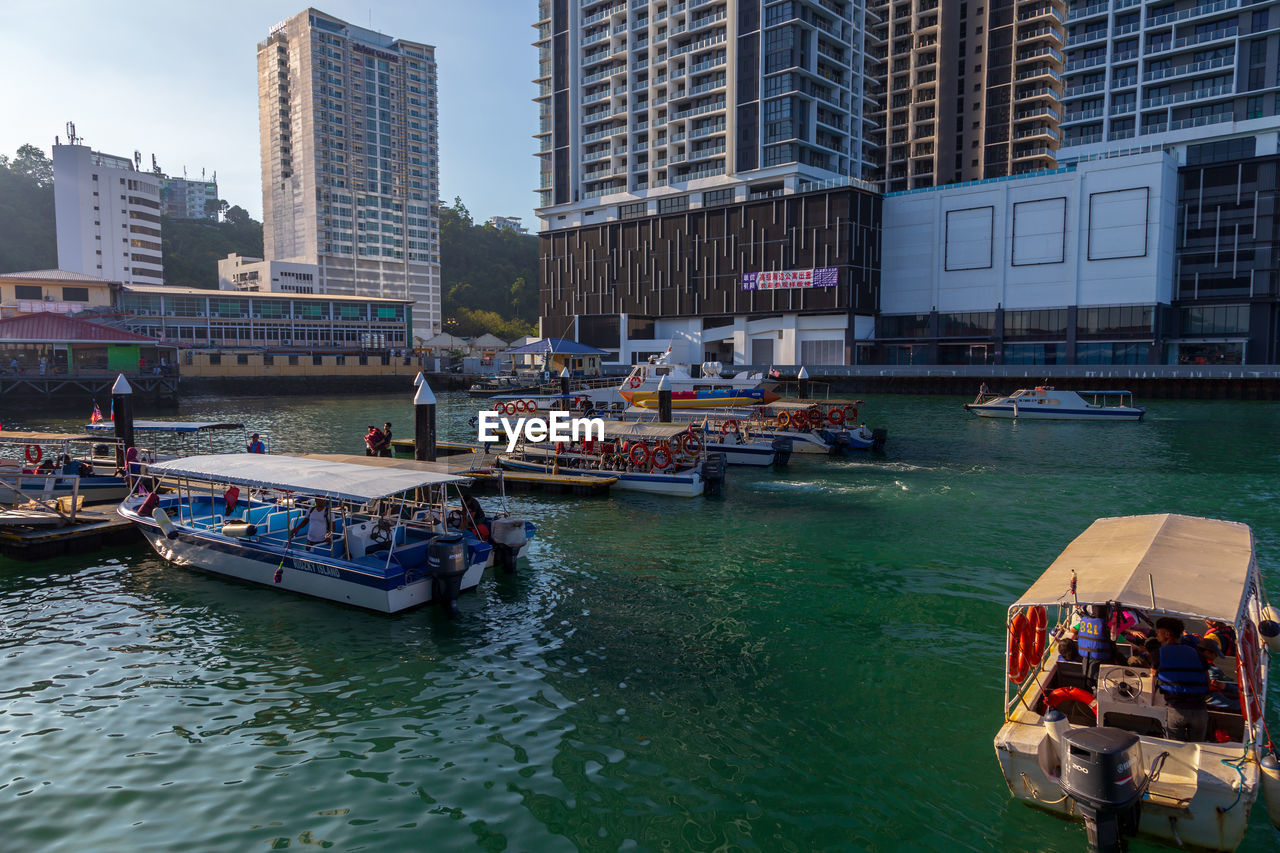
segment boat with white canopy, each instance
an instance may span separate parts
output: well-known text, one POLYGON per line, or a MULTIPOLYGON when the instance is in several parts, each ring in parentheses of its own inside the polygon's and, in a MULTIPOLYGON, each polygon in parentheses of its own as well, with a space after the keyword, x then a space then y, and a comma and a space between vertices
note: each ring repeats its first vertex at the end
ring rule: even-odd
POLYGON ((1268 646, 1280 650, 1275 610, 1267 606, 1250 527, 1231 522, 1167 514, 1099 519, 1077 537, 1009 610, 1004 720, 994 744, 1008 789, 1018 799, 1054 813, 1084 819, 1093 849, 1119 850, 1126 834, 1140 834, 1196 848, 1231 852, 1240 844, 1260 789, 1266 789, 1273 816, 1280 814, 1280 770, 1271 751, 1264 720, 1268 680, 1268 646), (1201 737, 1184 721, 1189 717, 1205 721, 1201 737), (1215 647, 1222 681, 1208 669, 1215 647))
POLYGON ((195 456, 146 466, 146 474, 160 483, 155 493, 133 496, 120 505, 117 514, 136 523, 158 554, 172 563, 389 614, 442 598, 454 606, 458 593, 478 586, 492 546, 462 528, 461 517, 450 518, 445 489, 467 483, 467 478, 431 471, 374 467, 317 459, 242 453, 195 456), (321 527, 329 532, 313 546, 306 544, 310 532, 298 534, 322 500, 327 506, 321 527))
POLYGON ((29 498, 48 500, 75 495, 80 502, 87 504, 120 502, 130 491, 123 473, 118 469, 114 455, 104 452, 95 455, 94 447, 105 443, 106 439, 86 434, 70 434, 49 432, 0 430, 0 506, 22 503, 29 498))

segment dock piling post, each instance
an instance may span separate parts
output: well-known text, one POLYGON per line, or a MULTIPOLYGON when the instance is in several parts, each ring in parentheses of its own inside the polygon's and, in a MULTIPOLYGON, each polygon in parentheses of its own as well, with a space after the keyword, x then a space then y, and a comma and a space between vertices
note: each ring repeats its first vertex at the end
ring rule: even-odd
POLYGON ((418 461, 436 461, 436 399, 425 378, 419 384, 414 398, 415 420, 415 433, 414 458, 418 461))
POLYGON ((671 422, 673 418, 672 413, 672 392, 668 384, 667 376, 664 374, 659 381, 658 390, 658 400, 659 420, 662 422, 671 422))
POLYGON ((803 364, 797 376, 798 382, 798 399, 809 399, 810 395, 810 385, 809 376, 803 364))
POLYGON ((559 379, 561 396, 562 395, 566 397, 570 394, 570 377, 567 365, 562 368, 559 379))
POLYGON ((114 432, 117 439, 117 466, 123 471, 125 467, 125 455, 127 448, 135 446, 133 415, 132 410, 132 388, 123 374, 119 374, 111 389, 114 432))

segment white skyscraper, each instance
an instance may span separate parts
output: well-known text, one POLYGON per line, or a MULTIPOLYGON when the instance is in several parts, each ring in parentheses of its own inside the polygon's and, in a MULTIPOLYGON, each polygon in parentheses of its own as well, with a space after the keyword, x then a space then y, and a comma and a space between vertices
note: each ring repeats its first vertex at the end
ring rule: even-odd
POLYGON ((876 177, 875 89, 883 40, 874 33, 880 20, 862 0, 796 0, 771 5, 733 0, 587 0, 567 3, 541 0, 538 24, 541 183, 539 213, 549 229, 722 203, 751 194, 797 192, 807 184, 876 177))
POLYGON ((316 264, 319 269, 319 292, 413 299, 414 336, 426 339, 440 329, 437 90, 434 48, 357 27, 311 8, 276 25, 258 48, 259 96, 265 259, 316 264))
POLYGON ((55 144, 53 148, 54 186, 58 263, 60 269, 130 284, 161 284, 163 279, 161 236, 161 182, 159 176, 138 170, 135 160, 94 151, 72 136, 69 144, 55 144))

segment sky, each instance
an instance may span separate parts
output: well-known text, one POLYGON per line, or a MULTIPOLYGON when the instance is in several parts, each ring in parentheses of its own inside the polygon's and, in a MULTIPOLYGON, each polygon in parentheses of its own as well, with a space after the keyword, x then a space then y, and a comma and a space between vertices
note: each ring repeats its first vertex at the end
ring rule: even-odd
MULTIPOLYGON (((6 69, 0 84, 0 154, 12 155, 24 143, 36 144, 50 154, 55 135, 66 141, 65 123, 74 121, 77 134, 93 149, 128 157, 141 151, 144 169, 150 169, 152 153, 166 174, 196 178, 216 171, 220 197, 260 218, 262 210, 257 94, 256 48, 272 25, 307 8, 302 3, 273 0, 132 0, 0 0, 0 51, 6 69)), ((496 215, 521 217, 533 231, 538 173, 533 136, 538 126, 536 95, 535 0, 325 0, 313 6, 350 23, 435 46, 438 69, 441 198, 449 205, 459 195, 478 223, 496 215)))

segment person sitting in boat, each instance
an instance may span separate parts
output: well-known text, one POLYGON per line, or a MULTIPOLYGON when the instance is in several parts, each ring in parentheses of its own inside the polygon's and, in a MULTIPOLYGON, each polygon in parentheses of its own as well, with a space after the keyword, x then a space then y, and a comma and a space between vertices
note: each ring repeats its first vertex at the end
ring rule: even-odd
POLYGON ((296 535, 305 527, 307 531, 306 546, 307 550, 311 550, 328 542, 332 534, 332 526, 325 499, 317 498, 312 507, 299 523, 291 532, 290 537, 296 535))
POLYGON ((1207 667, 1197 650, 1183 643, 1184 623, 1175 617, 1162 617, 1156 621, 1156 631, 1160 646, 1152 658, 1152 672, 1158 688, 1164 696, 1167 704, 1166 737, 1185 742, 1203 741, 1207 731, 1208 717, 1205 701, 1210 689, 1207 667))
POLYGON ((475 497, 468 495, 463 498, 464 513, 466 518, 466 527, 483 541, 488 541, 490 534, 490 528, 489 521, 483 508, 475 497))
POLYGON ((1216 620, 1206 620, 1207 629, 1203 639, 1215 642, 1220 650, 1218 655, 1230 657, 1236 657, 1236 641, 1234 629, 1224 622, 1216 620))
POLYGON ((1103 606, 1093 605, 1086 608, 1085 615, 1081 618, 1077 631, 1076 641, 1084 666, 1084 673, 1090 684, 1096 688, 1099 668, 1103 664, 1115 662, 1116 654, 1115 644, 1107 628, 1107 608, 1103 606))
POLYGON ((1070 662, 1081 662, 1081 658, 1078 650, 1077 643, 1074 639, 1068 638, 1064 638, 1059 641, 1058 648, 1059 657, 1061 661, 1070 662))
POLYGON ((1239 709, 1238 685, 1226 682, 1224 673, 1216 664, 1216 659, 1223 653, 1216 640, 1205 637, 1198 645, 1198 650, 1206 668, 1210 690, 1204 702, 1209 709, 1221 711, 1234 712, 1239 709))
POLYGON ((253 433, 245 450, 249 453, 266 454, 265 444, 261 441, 258 433, 253 433))

